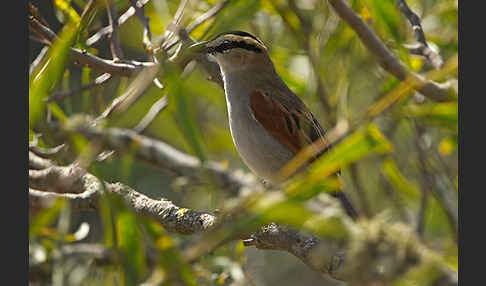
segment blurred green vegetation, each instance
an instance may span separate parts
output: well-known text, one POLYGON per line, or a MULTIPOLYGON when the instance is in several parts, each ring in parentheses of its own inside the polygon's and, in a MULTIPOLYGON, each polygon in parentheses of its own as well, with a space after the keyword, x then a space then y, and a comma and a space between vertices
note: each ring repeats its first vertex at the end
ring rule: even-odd
MULTIPOLYGON (((360 121, 376 102, 388 102, 401 83, 382 68, 349 26, 338 17, 326 1, 312 0, 293 1, 281 0, 233 0, 215 16, 192 31, 191 36, 197 40, 204 40, 224 31, 243 30, 256 35, 265 43, 281 77, 305 102, 326 130, 331 130, 339 119, 358 125, 352 133, 335 146, 332 153, 317 161, 308 173, 298 177, 286 191, 291 199, 268 208, 254 207, 255 217, 249 217, 247 223, 277 220, 292 225, 303 225, 307 219, 306 229, 323 236, 338 237, 347 235, 338 222, 330 221, 312 223, 313 212, 306 209, 304 202, 327 190, 335 189, 335 184, 326 177, 341 167, 344 188, 358 208, 371 217, 382 216, 391 222, 402 221, 416 228, 419 221, 423 221, 422 242, 441 254, 448 265, 457 271, 457 228, 458 164, 458 101, 442 103, 433 102, 409 89, 387 109, 379 112, 371 122, 360 121), (320 98, 318 80, 324 85, 331 110, 326 110, 320 98), (293 213, 302 213, 299 217, 288 217, 293 213), (428 202, 423 206, 423 191, 428 202)), ((161 281, 163 285, 296 285, 289 272, 302 271, 301 285, 337 285, 309 269, 287 253, 259 253, 237 241, 221 246, 192 265, 182 262, 180 249, 192 242, 193 237, 168 233, 156 222, 135 214, 120 201, 109 196, 102 200, 100 213, 69 212, 69 205, 60 200, 47 209, 31 210, 29 228, 30 280, 49 281, 54 285, 135 285, 148 280, 161 281), (97 243, 121 249, 113 264, 103 265, 85 257, 79 258, 64 256, 60 250, 63 245, 80 242, 97 243), (89 233, 81 238, 74 235, 84 221, 89 223, 89 233)), ((101 73, 95 69, 75 65, 68 57, 69 47, 79 48, 106 59, 112 58, 107 39, 91 47, 86 47, 86 39, 108 24, 106 9, 102 4, 94 17, 80 18, 88 0, 32 2, 59 36, 29 79, 29 139, 41 134, 40 147, 54 147, 66 141, 71 146, 70 155, 55 158, 60 165, 67 165, 93 148, 89 141, 78 134, 71 134, 66 138, 51 126, 81 112, 97 117, 129 86, 134 78, 116 76, 107 83, 52 103, 46 103, 44 99, 58 91, 75 89, 94 81, 101 73)), ((173 70, 163 76, 164 92, 152 84, 134 104, 108 121, 109 126, 134 128, 156 101, 168 94, 168 107, 158 114, 143 134, 163 141, 200 159, 219 162, 230 169, 248 170, 236 153, 229 130, 224 91, 208 79, 204 71, 196 67, 187 77, 181 77, 181 71, 173 70)), ((200 210, 214 209, 214 204, 223 204, 227 194, 211 185, 188 185, 184 180, 136 159, 132 149, 99 162, 93 160, 87 170, 108 182, 121 182, 152 198, 168 198, 183 207, 200 210)), ((410 24, 391 0, 350 0, 350 5, 409 69, 424 74, 434 70, 422 57, 411 54, 403 45, 416 42, 410 24)), ((437 50, 446 63, 458 54, 457 0, 408 0, 409 7, 420 16, 427 40, 433 49, 437 50)), ((135 15, 119 27, 120 45, 127 60, 149 61, 143 46, 143 26, 135 15)), ((180 4, 177 0, 153 0, 144 6, 154 41, 162 36, 180 4)), ((186 26, 221 0, 188 0, 180 25, 186 26)), ((434 80, 444 81, 458 78, 456 63, 434 80)), ((29 53, 31 64, 43 46, 33 41, 29 53)), ((120 16, 129 7, 129 0, 114 1, 120 16)), ((417 281, 427 281, 427 273, 412 273, 417 281)), ((399 285, 412 285, 404 278, 399 285)))

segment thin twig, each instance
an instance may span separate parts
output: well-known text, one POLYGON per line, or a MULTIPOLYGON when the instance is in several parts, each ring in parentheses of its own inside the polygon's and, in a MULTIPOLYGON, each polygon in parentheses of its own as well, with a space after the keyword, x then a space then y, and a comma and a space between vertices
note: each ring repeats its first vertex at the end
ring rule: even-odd
POLYGON ((108 5, 108 0, 105 0, 107 4, 107 11, 109 22, 110 27, 111 25, 111 33, 109 34, 110 42, 110 48, 112 55, 113 61, 117 61, 123 58, 123 53, 121 47, 120 47, 118 23, 118 14, 114 3, 112 3, 108 5))
POLYGON ((376 57, 383 68, 403 82, 409 78, 418 83, 414 88, 428 98, 432 100, 441 102, 451 100, 449 95, 450 89, 430 80, 426 79, 422 76, 411 71, 402 64, 398 59, 382 42, 376 35, 350 7, 342 0, 328 0, 336 12, 357 34, 363 43, 376 57))
POLYGON ((177 44, 178 39, 175 39, 175 42, 170 42, 170 40, 174 35, 178 36, 177 30, 182 19, 183 12, 187 4, 188 0, 181 0, 180 2, 177 10, 172 21, 169 23, 163 36, 159 48, 165 51, 169 51, 169 46, 172 47, 176 42, 177 44))
POLYGON ((46 45, 45 47, 43 47, 36 58, 31 64, 29 68, 29 76, 32 76, 33 72, 36 70, 39 65, 43 60, 47 54, 47 53, 49 49, 46 45))
POLYGON ((144 117, 138 124, 137 126, 133 128, 137 133, 142 133, 161 111, 167 106, 168 102, 168 98, 167 96, 163 96, 162 98, 155 102, 147 113, 144 117))
POLYGON ((29 151, 31 151, 35 153, 37 155, 43 157, 49 157, 53 156, 57 154, 61 151, 67 148, 67 145, 65 144, 61 144, 55 147, 49 148, 43 148, 36 145, 30 145, 29 143, 29 151))
POLYGON ((351 178, 359 198, 361 209, 363 214, 368 218, 372 217, 371 209, 367 198, 365 193, 362 188, 362 187, 359 182, 358 170, 356 164, 351 164, 350 169, 351 178))
MULTIPOLYGON (((125 76, 130 76, 146 67, 151 67, 157 65, 152 62, 125 61, 122 63, 100 58, 89 53, 75 48, 69 48, 74 59, 78 64, 91 66, 94 69, 114 75, 125 76)), ((37 31, 42 34, 49 43, 50 44, 53 40, 57 39, 57 35, 47 27, 43 25, 33 17, 29 17, 29 29, 37 31)))
POLYGON ((411 10, 408 6, 405 0, 396 0, 397 7, 406 17, 410 23, 414 32, 416 38, 419 43, 414 49, 414 53, 424 56, 432 65, 434 68, 439 69, 443 65, 443 61, 439 54, 432 50, 429 46, 426 40, 425 35, 421 23, 420 17, 411 10))
MULTIPOLYGON (((86 40, 86 45, 88 46, 92 46, 96 44, 105 38, 111 33, 112 29, 111 25, 108 25, 101 29, 96 33, 86 40)), ((135 15, 135 8, 131 7, 129 9, 118 18, 118 26, 119 26, 126 22, 131 16, 135 15)), ((141 1, 137 1, 139 6, 142 7, 151 0, 139 0, 141 1)))
POLYGON ((154 66, 148 67, 139 72, 136 77, 122 95, 118 97, 113 100, 111 105, 97 118, 97 120, 104 119, 111 115, 114 111, 121 112, 125 110, 140 97, 153 81, 158 73, 158 65, 154 63, 154 66))
POLYGON ((325 84, 320 76, 320 63, 318 54, 316 54, 312 48, 310 38, 311 40, 311 25, 308 20, 301 12, 298 8, 295 0, 288 0, 289 7, 294 13, 297 17, 301 23, 302 31, 296 31, 287 19, 282 13, 281 17, 285 19, 284 23, 302 40, 302 48, 306 51, 317 85, 317 89, 316 91, 319 98, 319 101, 325 113, 328 117, 327 119, 330 125, 335 125, 336 120, 332 114, 332 108, 329 102, 327 89, 325 84))
POLYGON ((234 196, 238 195, 241 191, 247 191, 253 177, 236 172, 230 173, 226 171, 219 163, 210 161, 202 166, 200 161, 196 158, 180 151, 161 141, 150 138, 139 134, 132 130, 125 129, 111 128, 103 130, 98 130, 89 124, 84 125, 80 122, 79 126, 71 126, 69 130, 77 132, 85 136, 91 140, 103 140, 108 148, 112 149, 119 152, 126 152, 134 144, 138 145, 135 155, 139 159, 150 163, 161 168, 172 172, 179 176, 189 177, 194 182, 203 183, 207 182, 208 172, 220 188, 227 191, 234 196))
POLYGON ((218 14, 230 1, 231 0, 225 0, 214 6, 203 14, 198 17, 191 23, 187 26, 186 30, 189 34, 195 29, 205 22, 218 14))
POLYGON ((416 122, 415 126, 417 130, 416 147, 418 152, 418 160, 420 168, 419 172, 420 172, 421 193, 421 197, 419 211, 417 217, 417 221, 416 230, 419 237, 423 237, 425 225, 425 213, 428 203, 429 191, 432 187, 429 176, 429 172, 426 166, 425 160, 427 151, 423 149, 422 142, 420 142, 425 134, 425 130, 423 126, 416 122))
POLYGON ((139 1, 135 0, 130 0, 131 6, 135 9, 135 13, 138 18, 142 24, 144 30, 143 31, 143 40, 144 48, 151 53, 153 49, 152 46, 151 42, 152 38, 149 26, 149 18, 145 17, 143 9, 141 5, 139 6, 137 2, 139 1))
POLYGON ((35 155, 33 152, 29 151, 29 168, 36 169, 44 169, 50 167, 54 165, 54 162, 48 159, 43 158, 35 155))
POLYGON ((67 97, 74 96, 72 95, 78 94, 88 89, 90 89, 97 86, 101 86, 107 83, 112 78, 111 74, 107 73, 104 73, 96 78, 94 82, 82 86, 78 88, 69 90, 63 91, 58 92, 50 96, 46 99, 46 102, 51 102, 53 101, 65 99, 67 97))

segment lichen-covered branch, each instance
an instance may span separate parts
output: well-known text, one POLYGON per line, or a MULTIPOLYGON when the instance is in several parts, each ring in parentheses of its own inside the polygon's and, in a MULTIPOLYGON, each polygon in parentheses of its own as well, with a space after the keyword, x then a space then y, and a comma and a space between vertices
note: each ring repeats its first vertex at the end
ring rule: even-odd
POLYGON ((253 177, 244 175, 237 172, 229 172, 216 162, 211 161, 205 162, 203 166, 198 159, 188 154, 180 151, 169 145, 161 141, 139 134, 133 130, 117 128, 110 128, 104 129, 95 127, 84 120, 80 118, 77 124, 74 119, 66 128, 70 131, 78 132, 91 140, 99 139, 103 140, 106 147, 122 153, 128 150, 133 150, 133 146, 137 146, 134 154, 137 158, 169 171, 179 176, 183 176, 188 178, 194 183, 209 183, 209 178, 221 189, 226 191, 235 196, 251 187, 253 177))
MULTIPOLYGON (((345 280, 351 285, 387 285, 414 271, 431 271, 432 275, 429 285, 457 285, 457 273, 449 269, 437 254, 423 246, 408 226, 400 224, 388 224, 376 219, 372 221, 361 221, 357 223, 346 223, 350 235, 343 239, 321 238, 302 234, 291 228, 273 223, 260 228, 244 241, 246 246, 254 246, 260 249, 269 249, 289 252, 314 270, 341 280, 345 280)), ((154 200, 120 183, 111 183, 103 182, 77 165, 72 164, 66 167, 52 166, 42 170, 30 170, 29 175, 29 202, 31 207, 36 207, 51 199, 64 198, 69 202, 73 210, 98 210, 100 197, 107 193, 120 197, 137 213, 148 216, 159 222, 167 231, 182 234, 210 233, 232 223, 242 215, 232 216, 198 211, 182 208, 165 199, 154 200)), ((32 153, 28 156, 37 156, 32 153)), ((235 240, 239 236, 233 236, 235 240)))
POLYGON ((44 203, 49 200, 60 198, 68 200, 73 210, 97 210, 100 197, 105 192, 119 196, 125 200, 130 207, 137 213, 151 217, 163 225, 167 231, 183 234, 191 234, 206 231, 215 226, 216 220, 215 216, 207 212, 201 212, 178 207, 170 201, 165 199, 155 200, 144 195, 121 183, 112 183, 102 182, 97 178, 91 174, 87 173, 75 164, 65 167, 53 166, 43 170, 29 172, 29 202, 31 206, 37 206, 44 203))

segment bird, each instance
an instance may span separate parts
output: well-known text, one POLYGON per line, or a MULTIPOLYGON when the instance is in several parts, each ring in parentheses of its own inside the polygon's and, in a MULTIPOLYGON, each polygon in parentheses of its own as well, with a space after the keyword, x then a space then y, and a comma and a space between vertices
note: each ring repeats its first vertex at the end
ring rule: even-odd
MULTIPOLYGON (((241 31, 232 31, 219 34, 210 40, 194 44, 189 47, 190 52, 208 54, 218 63, 223 81, 228 113, 230 132, 238 154, 251 171, 262 179, 276 186, 289 178, 281 178, 279 170, 304 148, 317 140, 327 140, 323 128, 312 113, 300 98, 291 90, 277 73, 275 67, 263 42, 255 36, 247 32, 241 31)), ((347 195, 340 190, 331 194, 340 200, 345 211, 351 218, 356 219, 358 214, 347 195)), ((332 145, 328 142, 327 146, 318 154, 309 160, 309 164, 330 149, 332 145)))

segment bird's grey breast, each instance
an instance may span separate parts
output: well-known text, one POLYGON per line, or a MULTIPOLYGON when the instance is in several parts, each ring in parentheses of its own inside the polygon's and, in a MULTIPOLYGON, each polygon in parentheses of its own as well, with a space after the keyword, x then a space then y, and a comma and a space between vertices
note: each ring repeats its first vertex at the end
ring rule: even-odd
POLYGON ((228 112, 230 129, 233 140, 239 155, 246 164, 256 175, 277 184, 276 177, 278 171, 295 155, 279 142, 256 121, 250 106, 250 94, 253 89, 252 83, 245 82, 238 78, 232 78, 232 75, 224 75, 225 90, 228 112))

